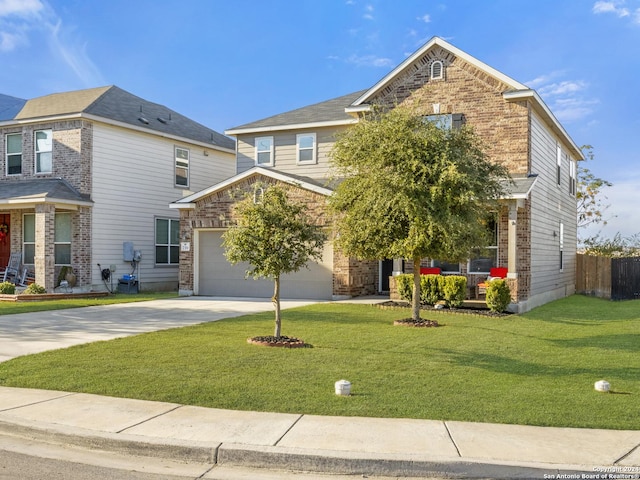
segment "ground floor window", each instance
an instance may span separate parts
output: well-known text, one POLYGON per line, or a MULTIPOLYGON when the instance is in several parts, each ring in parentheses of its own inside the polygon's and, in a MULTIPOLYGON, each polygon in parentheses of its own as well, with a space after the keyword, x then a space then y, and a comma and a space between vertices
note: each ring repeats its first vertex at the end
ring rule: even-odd
POLYGON ((71 249, 72 227, 72 218, 71 213, 56 213, 55 216, 54 253, 56 265, 71 265, 71 249))
POLYGON ((179 220, 169 219, 157 218, 155 228, 155 263, 159 265, 177 265, 179 262, 179 220))
MULTIPOLYGON (((71 213, 55 213, 54 238, 54 256, 56 265, 71 265, 72 214, 71 213)), ((30 265, 35 263, 35 251, 36 241, 35 224, 36 214, 25 214, 23 217, 23 263, 30 265)))
POLYGON ((448 274, 460 273, 460 263, 453 263, 445 261, 433 260, 432 263, 432 267, 440 268, 442 273, 450 273, 448 274))
POLYGON ((23 264, 34 264, 35 250, 35 214, 25 214, 23 217, 23 264))

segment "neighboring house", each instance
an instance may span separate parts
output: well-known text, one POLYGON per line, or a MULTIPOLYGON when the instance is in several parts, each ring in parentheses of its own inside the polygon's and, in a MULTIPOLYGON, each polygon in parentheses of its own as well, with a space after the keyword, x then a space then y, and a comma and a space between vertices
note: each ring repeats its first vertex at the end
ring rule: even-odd
POLYGON ((115 86, 53 94, 29 100, 0 95, 0 230, 7 233, 0 241, 0 266, 6 265, 10 252, 21 252, 23 266, 33 272, 36 282, 52 293, 58 285, 58 276, 62 266, 72 266, 77 278, 76 290, 104 290, 118 287, 118 278, 132 273, 131 249, 139 251, 142 256, 135 272, 142 290, 176 289, 178 285, 179 215, 167 206, 170 202, 233 175, 235 171, 234 140, 201 125, 164 106, 146 101, 115 86), (116 270, 108 281, 103 281, 100 269, 116 270))
MULTIPOLYGON (((439 267, 444 274, 467 275, 471 296, 476 285, 486 279, 492 267, 506 267, 515 310, 523 311, 574 292, 576 240, 576 161, 583 158, 580 150, 536 92, 465 53, 440 38, 435 37, 369 89, 233 128, 224 132, 237 138, 237 175, 170 205, 181 210, 183 237, 190 239, 182 251, 180 289, 182 294, 268 296, 272 293, 266 283, 243 279, 243 267, 232 267, 225 261, 220 236, 232 221, 231 210, 234 200, 228 193, 239 188, 247 191, 254 182, 280 182, 293 185, 300 196, 305 196, 314 212, 321 212, 331 190, 328 183, 331 173, 330 153, 336 134, 357 122, 359 116, 376 104, 388 106, 413 105, 429 119, 452 129, 463 123, 471 125, 486 144, 488 157, 507 166, 514 180, 495 215, 494 243, 487 249, 471 252, 467 262, 453 264, 425 258, 422 265, 439 267)), ((328 242, 322 262, 283 281, 282 297, 330 298, 371 294, 388 290, 390 273, 414 268, 409 262, 386 260, 363 262, 345 258, 328 242)), ((328 222, 320 215, 319 222, 329 227, 328 222)))

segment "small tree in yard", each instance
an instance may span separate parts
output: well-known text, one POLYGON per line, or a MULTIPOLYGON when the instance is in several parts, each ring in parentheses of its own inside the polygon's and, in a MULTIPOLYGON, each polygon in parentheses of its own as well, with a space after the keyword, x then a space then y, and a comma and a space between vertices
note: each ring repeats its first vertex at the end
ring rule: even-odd
POLYGON ((272 279, 274 283, 274 293, 272 300, 275 310, 275 338, 281 337, 280 280, 282 274, 299 271, 311 260, 320 260, 326 236, 320 226, 315 225, 306 215, 306 205, 289 201, 286 189, 278 186, 271 186, 246 197, 235 205, 234 212, 237 218, 237 225, 230 228, 223 235, 226 258, 233 264, 247 261, 251 266, 246 272, 247 277, 272 279))
POLYGON ((473 248, 486 245, 488 241, 484 220, 488 212, 497 211, 497 201, 509 176, 504 167, 489 161, 479 140, 470 128, 452 129, 442 128, 399 106, 385 113, 376 109, 338 137, 331 154, 337 175, 344 178, 329 201, 336 216, 337 235, 336 244, 345 254, 361 259, 404 258, 413 260, 412 320, 420 320, 420 281, 419 266, 422 258, 458 261, 468 257, 473 248))

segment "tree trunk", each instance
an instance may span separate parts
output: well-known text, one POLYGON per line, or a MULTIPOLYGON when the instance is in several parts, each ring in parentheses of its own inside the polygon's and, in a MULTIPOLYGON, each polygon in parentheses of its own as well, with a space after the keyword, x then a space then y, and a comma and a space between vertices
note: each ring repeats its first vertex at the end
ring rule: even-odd
POLYGON ((417 258, 413 257, 413 284, 412 307, 412 320, 417 321, 420 319, 420 268, 421 258, 417 258))
POLYGON ((280 279, 278 275, 274 280, 274 294, 272 298, 272 303, 274 304, 275 312, 275 330, 274 337, 281 337, 281 322, 280 299, 279 291, 280 289, 280 279))

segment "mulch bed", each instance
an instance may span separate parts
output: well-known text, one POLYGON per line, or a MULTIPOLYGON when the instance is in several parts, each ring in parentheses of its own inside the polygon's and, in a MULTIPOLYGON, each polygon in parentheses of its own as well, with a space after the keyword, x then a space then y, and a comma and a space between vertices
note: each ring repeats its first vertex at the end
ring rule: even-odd
MULTIPOLYGON (((492 312, 486 308, 463 307, 455 308, 436 308, 430 305, 421 305, 421 310, 430 312, 431 313, 446 313, 467 314, 491 317, 505 317, 513 314, 509 312, 498 313, 496 312, 492 312)), ((391 300, 381 303, 375 305, 379 308, 386 309, 402 309, 411 308, 411 303, 404 301, 397 301, 391 300)))
POLYGON ((394 321, 394 325, 398 326, 421 327, 439 327, 440 325, 436 320, 421 319, 417 321, 410 319, 406 319, 398 320, 394 321))
POLYGON ((247 342, 251 344, 274 347, 293 348, 310 348, 312 345, 307 344, 303 341, 299 339, 292 337, 282 336, 278 337, 272 336, 258 336, 256 337, 248 338, 247 342))

